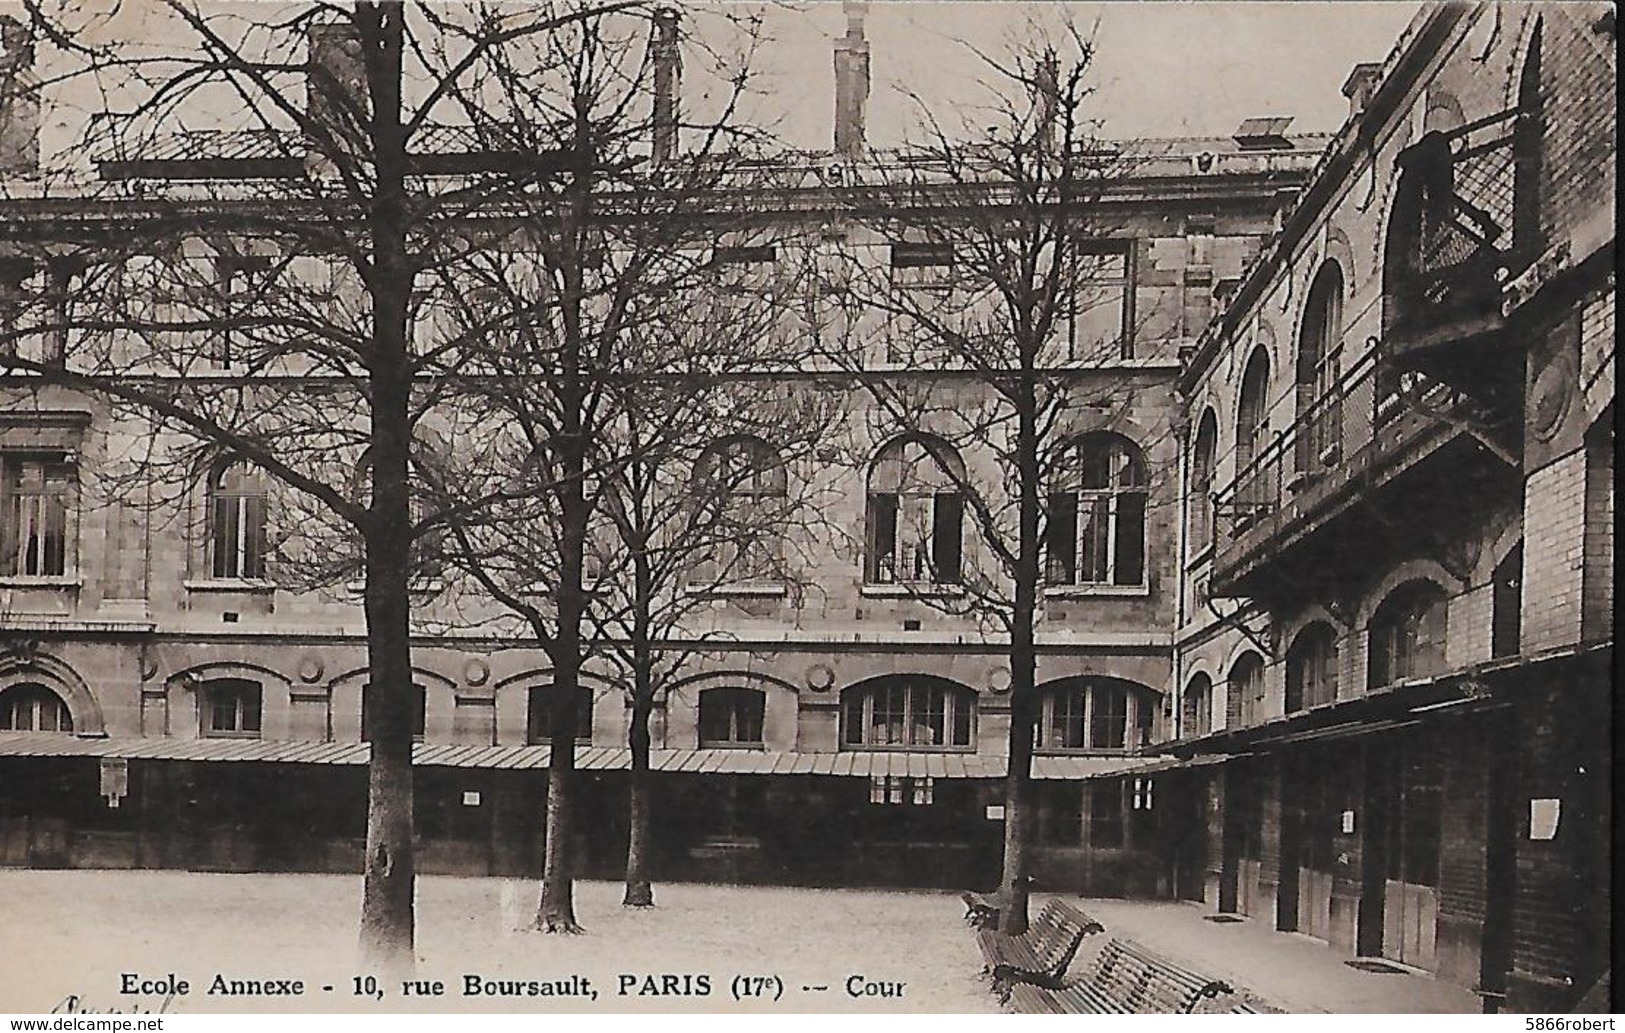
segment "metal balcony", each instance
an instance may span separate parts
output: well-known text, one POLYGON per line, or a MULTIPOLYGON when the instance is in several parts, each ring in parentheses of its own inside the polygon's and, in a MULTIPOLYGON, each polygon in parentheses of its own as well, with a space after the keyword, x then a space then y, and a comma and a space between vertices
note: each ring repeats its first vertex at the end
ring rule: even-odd
POLYGON ((1270 598, 1287 591, 1320 591, 1360 575, 1382 553, 1415 545, 1418 525, 1442 524, 1460 515, 1461 492, 1517 482, 1504 456, 1475 435, 1466 398, 1449 386, 1379 364, 1380 348, 1371 347, 1320 396, 1302 408, 1297 418, 1215 494, 1216 536, 1210 590, 1213 595, 1270 598))

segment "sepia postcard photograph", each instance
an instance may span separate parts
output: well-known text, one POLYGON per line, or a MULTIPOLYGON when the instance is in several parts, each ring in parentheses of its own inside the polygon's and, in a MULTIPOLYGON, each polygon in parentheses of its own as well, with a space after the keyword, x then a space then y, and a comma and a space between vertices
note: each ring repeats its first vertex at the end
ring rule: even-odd
POLYGON ((67 1015, 515 1013, 1540 1014, 1612 1011, 1613 588, 1617 66, 1613 2, 1193 3, 166 0, 0 0, 0 1012, 91 1030, 67 1015))

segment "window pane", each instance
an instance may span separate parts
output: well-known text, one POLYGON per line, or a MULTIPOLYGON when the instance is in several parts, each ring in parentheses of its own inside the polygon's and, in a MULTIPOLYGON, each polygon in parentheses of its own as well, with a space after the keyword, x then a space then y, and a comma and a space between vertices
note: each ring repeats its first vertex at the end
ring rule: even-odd
POLYGON ((1127 720, 1127 705, 1126 690, 1110 686, 1094 686, 1091 690, 1094 705, 1091 720, 1090 747, 1100 749, 1119 749, 1124 746, 1127 720))
POLYGON ((1081 500, 1082 512, 1082 525, 1079 536, 1081 552, 1078 575, 1078 581, 1086 583, 1102 583, 1107 580, 1109 536, 1109 498, 1104 496, 1089 496, 1081 500))
POLYGON ((934 520, 932 549, 933 565, 933 580, 940 584, 957 584, 961 577, 961 561, 963 500, 959 493, 936 493, 933 509, 934 520))
POLYGON ((896 581, 895 555, 897 534, 898 495, 881 493, 869 495, 867 538, 868 542, 868 580, 872 583, 890 583, 896 581))
POLYGON ((1065 492, 1052 494, 1049 499, 1046 550, 1046 579, 1050 584, 1063 585, 1074 584, 1077 580, 1078 500, 1076 494, 1065 492))
POLYGON ((1138 491, 1122 493, 1116 499, 1118 507, 1116 526, 1116 553, 1113 574, 1114 583, 1120 585, 1140 585, 1144 582, 1145 522, 1146 496, 1138 491))

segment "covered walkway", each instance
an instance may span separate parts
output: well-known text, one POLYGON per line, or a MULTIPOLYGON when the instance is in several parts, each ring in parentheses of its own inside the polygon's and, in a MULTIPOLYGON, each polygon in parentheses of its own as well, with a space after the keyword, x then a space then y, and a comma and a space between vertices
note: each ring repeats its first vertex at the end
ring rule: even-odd
MULTIPOLYGON (((1288 1012, 1357 1013, 1478 1013, 1482 1002, 1470 991, 1409 969, 1390 972, 1361 971, 1345 964, 1345 957, 1313 937, 1275 931, 1257 919, 1218 923, 1206 920, 1211 910, 1195 903, 1067 898, 1104 925, 1108 935, 1130 938, 1198 972, 1238 984, 1288 1012)), ((1044 898, 1036 897, 1034 907, 1042 906, 1044 898)))

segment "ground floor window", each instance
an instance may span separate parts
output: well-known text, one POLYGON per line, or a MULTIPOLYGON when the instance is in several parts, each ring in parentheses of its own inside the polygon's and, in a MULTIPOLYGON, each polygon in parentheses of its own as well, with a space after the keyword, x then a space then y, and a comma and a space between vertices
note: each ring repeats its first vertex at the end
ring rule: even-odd
POLYGON ((901 805, 928 806, 934 803, 934 781, 931 777, 871 776, 869 799, 870 805, 901 805))
POLYGON ((702 691, 699 698, 699 737, 701 746, 762 746, 765 709, 765 694, 759 690, 743 688, 715 688, 702 691))
POLYGON ((240 679, 219 679, 204 683, 201 688, 202 718, 202 731, 206 737, 236 737, 251 738, 260 736, 262 725, 262 690, 258 683, 240 679))
MULTIPOLYGON (((529 691, 527 741, 533 744, 548 744, 552 742, 554 722, 553 703, 555 689, 546 688, 529 691)), ((590 743, 592 736, 593 712, 593 692, 586 688, 578 688, 575 692, 574 740, 579 743, 590 743)))
POLYGON ((853 688, 845 694, 843 709, 843 745, 849 748, 874 746, 883 747, 966 748, 971 747, 974 692, 941 680, 898 678, 853 688))
MULTIPOLYGON (((424 742, 426 735, 426 690, 423 686, 414 684, 412 700, 412 737, 414 742, 424 742)), ((370 683, 363 687, 361 714, 361 741, 370 741, 370 733, 368 729, 368 698, 372 691, 370 683)))
POLYGON ((73 732, 73 722, 66 703, 54 692, 43 685, 28 683, 12 686, 0 692, 0 730, 19 731, 73 732))

